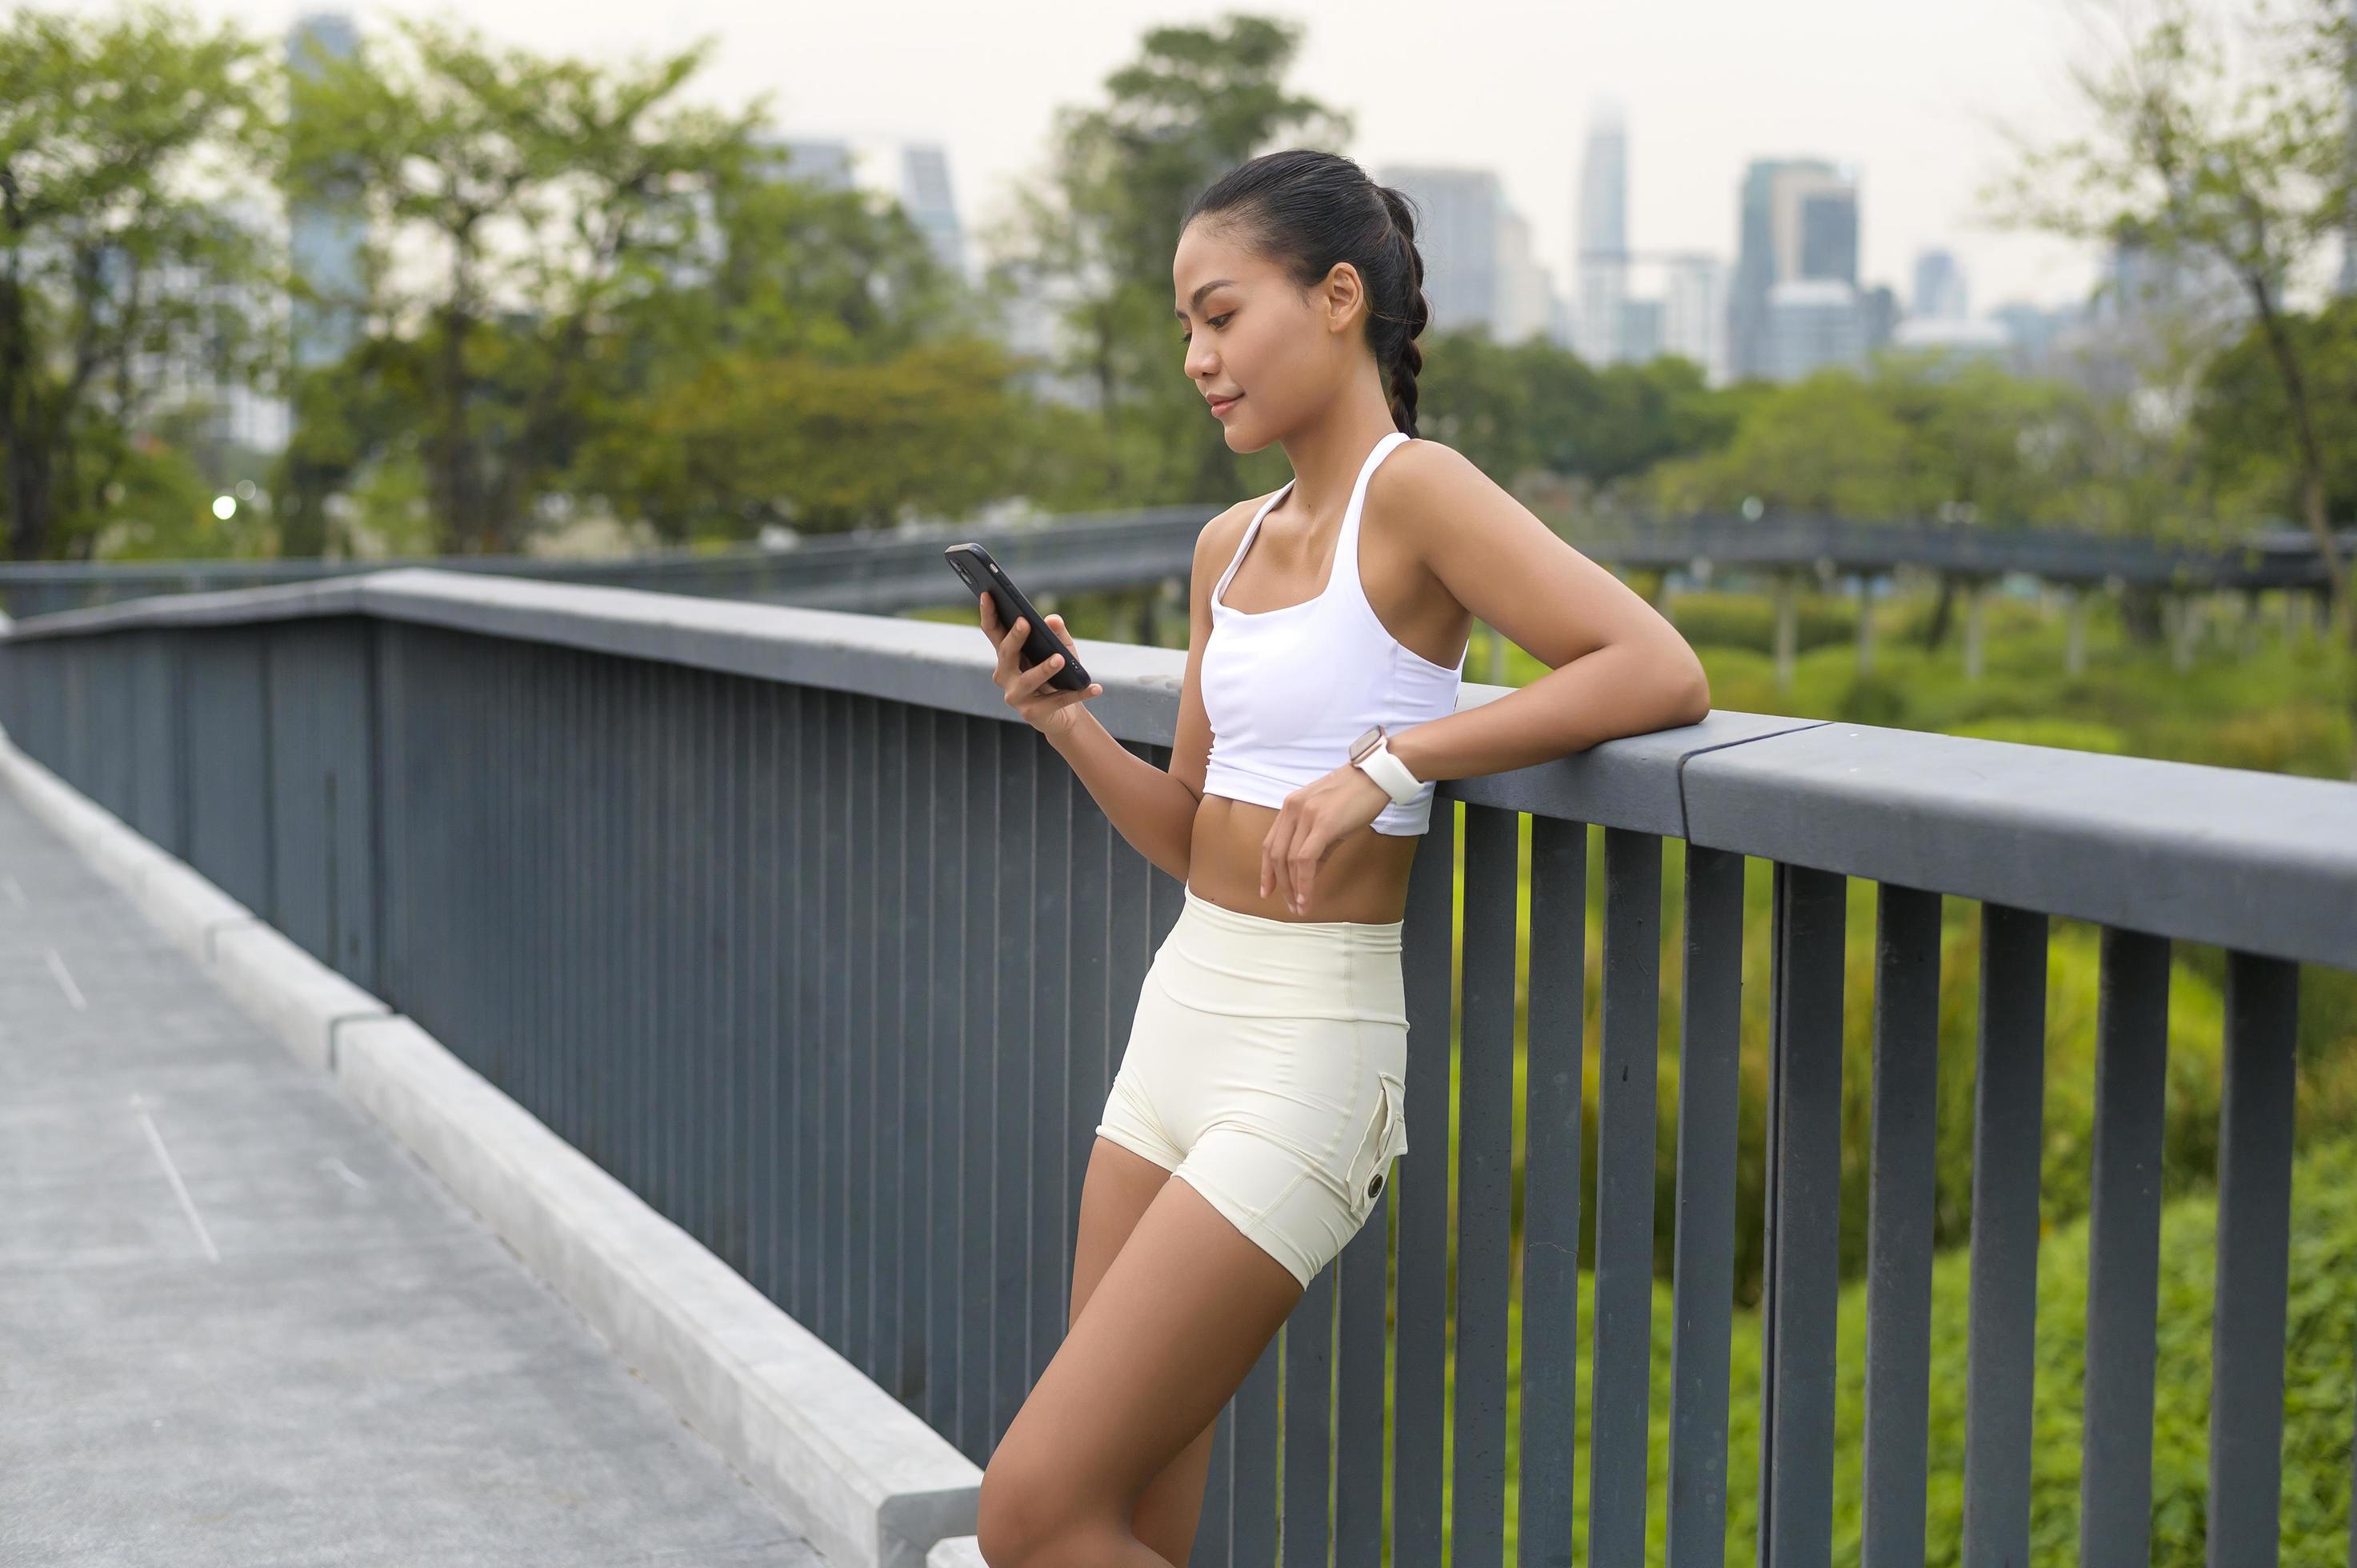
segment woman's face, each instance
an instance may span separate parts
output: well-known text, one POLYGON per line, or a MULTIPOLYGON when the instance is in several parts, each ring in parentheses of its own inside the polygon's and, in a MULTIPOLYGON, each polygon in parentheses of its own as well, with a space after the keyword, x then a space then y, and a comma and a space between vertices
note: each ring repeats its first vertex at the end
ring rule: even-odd
POLYGON ((1358 325, 1364 299, 1355 268, 1340 263, 1321 284, 1307 292, 1297 287, 1275 263, 1236 242, 1222 227, 1200 218, 1182 231, 1174 259, 1174 309, 1188 376, 1221 424, 1232 451, 1258 451, 1300 423, 1341 384, 1352 349, 1366 353, 1358 325))

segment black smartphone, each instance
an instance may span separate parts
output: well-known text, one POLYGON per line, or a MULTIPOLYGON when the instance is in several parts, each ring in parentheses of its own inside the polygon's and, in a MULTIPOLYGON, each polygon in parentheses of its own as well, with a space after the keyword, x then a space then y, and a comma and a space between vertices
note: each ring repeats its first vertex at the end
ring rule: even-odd
POLYGON ((1047 685, 1062 690, 1083 690, 1092 682, 1074 650, 1059 639, 1028 598, 980 542, 967 542, 946 547, 944 557, 974 594, 988 593, 992 598, 1002 631, 1019 618, 1027 621, 1027 636, 1018 655, 1018 666, 1026 670, 1060 652, 1066 660, 1049 679, 1047 685))

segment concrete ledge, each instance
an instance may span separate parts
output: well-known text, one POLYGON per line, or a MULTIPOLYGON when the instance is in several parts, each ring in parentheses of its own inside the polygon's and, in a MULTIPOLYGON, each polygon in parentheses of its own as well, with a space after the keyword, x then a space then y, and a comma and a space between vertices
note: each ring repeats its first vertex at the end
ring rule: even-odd
POLYGON ((977 1536, 967 1535, 945 1539, 935 1545, 926 1559, 926 1568, 988 1568, 979 1550, 977 1536))
POLYGON ((981 1471, 960 1451, 711 1253, 433 1039, 22 753, 0 735, 0 780, 210 972, 233 1000, 309 1065, 328 1071, 501 1237, 832 1562, 845 1568, 980 1568, 979 1552, 955 1556, 956 1541, 974 1540, 981 1471), (942 1560, 931 1550, 947 1537, 953 1555, 942 1560))
MULTIPOLYGON (((126 886, 126 845, 108 831, 110 826, 146 845, 146 842, 105 811, 15 746, 12 740, 0 731, 0 774, 32 812, 75 848, 109 880, 126 886)), ((159 858, 163 853, 148 843, 147 848, 159 858)))
POLYGON ((782 1506, 831 1562, 880 1568, 923 1568, 927 1550, 942 1537, 974 1529, 980 1472, 963 1455, 687 1235, 528 1114, 406 1019, 352 1022, 340 1034, 338 1074, 350 1091, 488 1220, 688 1418, 782 1506))
POLYGON ((260 918, 184 863, 170 861, 148 872, 135 889, 145 913, 178 944, 201 962, 210 963, 220 937, 229 931, 247 925, 267 928, 260 918))
POLYGON ((335 1069, 331 1049, 338 1026, 350 1019, 391 1016, 387 1004, 325 965, 273 927, 256 920, 213 932, 211 966, 216 980, 243 1010, 265 1026, 297 1059, 317 1071, 335 1069))

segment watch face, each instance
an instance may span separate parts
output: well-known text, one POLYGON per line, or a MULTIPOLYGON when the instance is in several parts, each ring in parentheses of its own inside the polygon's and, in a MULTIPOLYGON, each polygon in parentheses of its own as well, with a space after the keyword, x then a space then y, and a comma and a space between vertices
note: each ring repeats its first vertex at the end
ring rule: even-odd
POLYGON ((1352 745, 1351 755, 1353 761, 1360 759, 1371 750, 1382 736, 1381 725, 1376 725, 1361 734, 1352 745))

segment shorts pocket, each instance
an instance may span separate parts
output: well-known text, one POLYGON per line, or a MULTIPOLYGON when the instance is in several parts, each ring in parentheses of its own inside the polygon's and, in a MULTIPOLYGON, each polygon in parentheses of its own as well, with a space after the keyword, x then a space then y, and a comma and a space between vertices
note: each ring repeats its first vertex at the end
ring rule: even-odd
POLYGON ((1392 1161, 1407 1149, 1404 1084, 1401 1079, 1387 1070, 1377 1069, 1378 1090, 1376 1112, 1361 1136, 1346 1176, 1346 1192, 1355 1217, 1361 1222, 1372 1211, 1387 1183, 1392 1161))

